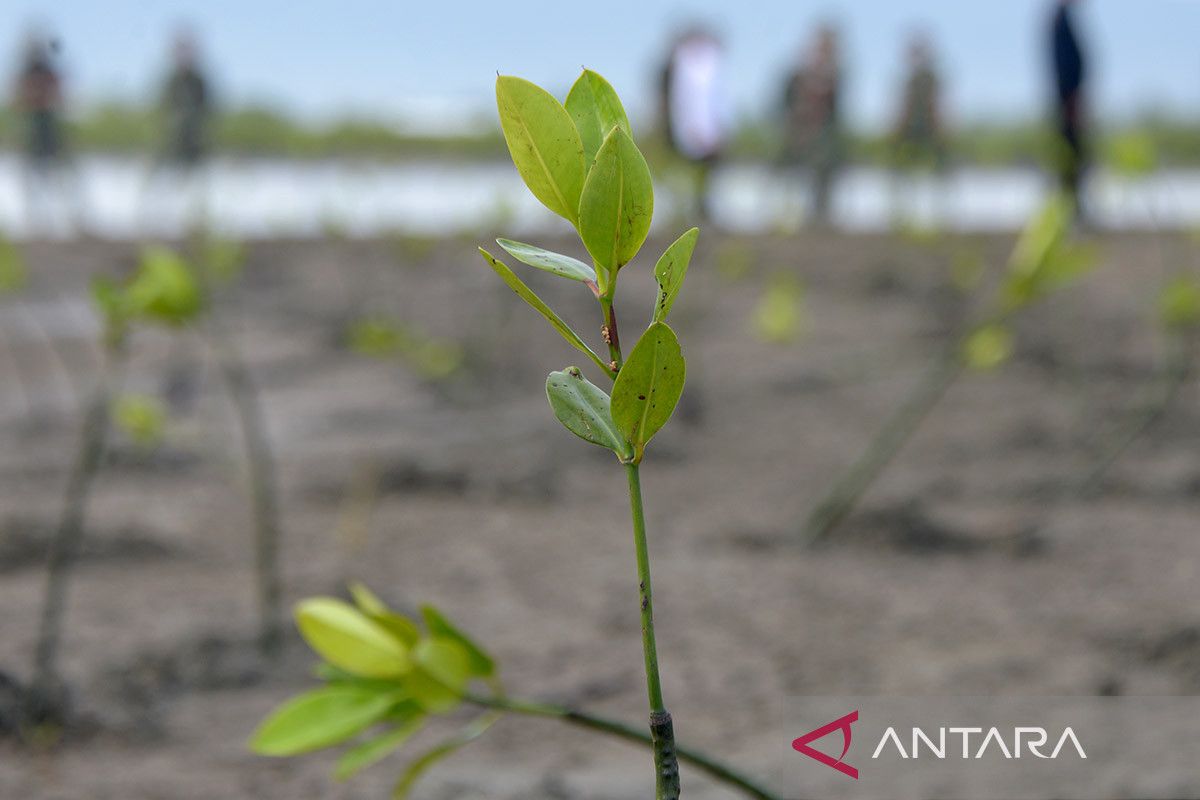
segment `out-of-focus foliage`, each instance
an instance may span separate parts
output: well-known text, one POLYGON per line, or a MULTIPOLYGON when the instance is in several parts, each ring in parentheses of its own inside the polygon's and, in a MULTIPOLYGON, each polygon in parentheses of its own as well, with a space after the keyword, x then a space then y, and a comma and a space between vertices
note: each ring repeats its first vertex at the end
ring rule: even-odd
POLYGON ((1182 276, 1174 279, 1167 284, 1162 291, 1159 300, 1159 310, 1161 322, 1169 329, 1176 330, 1200 326, 1200 281, 1190 276, 1182 276))
POLYGON ((786 273, 778 273, 768 283, 754 309, 752 317, 752 329, 757 338, 765 342, 775 344, 787 344, 795 341, 803 332, 804 310, 804 291, 802 283, 793 275, 786 273))
POLYGON ((17 292, 25 286, 28 276, 26 264, 17 246, 0 234, 0 296, 17 292))
MULTIPOLYGON (((323 661, 316 671, 324 686, 288 700, 263 721, 249 743, 256 753, 271 756, 290 756, 347 744, 334 774, 343 780, 401 748, 431 717, 452 713, 462 702, 463 694, 473 680, 496 681, 496 668, 493 658, 435 607, 424 606, 420 622, 396 613, 362 585, 352 589, 353 605, 334 598, 311 598, 296 606, 297 625, 306 642, 323 661)), ((495 721, 490 713, 468 724, 459 732, 418 756, 401 776, 393 796, 405 797, 422 772, 486 730, 480 720, 495 721)))
POLYGON ((956 289, 964 294, 972 291, 978 287, 986 273, 986 261, 981 253, 975 249, 961 248, 952 255, 950 266, 950 272, 951 282, 956 289))
POLYGON ((1157 168, 1158 159, 1153 138, 1147 132, 1134 130, 1112 136, 1107 142, 1104 151, 1105 165, 1118 174, 1128 177, 1140 177, 1152 172, 1157 168))
POLYGON ((963 343, 962 356, 965 364, 970 368, 981 371, 991 370, 1003 364, 1011 357, 1014 347, 1012 332, 1008 327, 1000 324, 993 323, 980 326, 967 336, 963 343))
POLYGON ((166 424, 167 414, 161 402, 151 396, 139 394, 124 394, 117 399, 113 406, 112 417, 115 425, 137 445, 147 448, 153 447, 162 441, 166 424))
POLYGON ((356 353, 375 358, 397 358, 404 361, 422 377, 430 379, 440 379, 450 376, 462 366, 465 355, 461 346, 454 340, 430 337, 411 325, 406 325, 385 316, 373 315, 359 320, 352 324, 347 333, 347 346, 356 353))
POLYGON ((1074 221, 1075 207, 1070 199, 1060 195, 1050 199, 1023 231, 1009 262, 1007 279, 1004 288, 1004 303, 1006 311, 1015 310, 1049 293, 1068 285, 1091 269, 1096 264, 1096 253, 1090 248, 1071 240, 1070 233, 1074 221))

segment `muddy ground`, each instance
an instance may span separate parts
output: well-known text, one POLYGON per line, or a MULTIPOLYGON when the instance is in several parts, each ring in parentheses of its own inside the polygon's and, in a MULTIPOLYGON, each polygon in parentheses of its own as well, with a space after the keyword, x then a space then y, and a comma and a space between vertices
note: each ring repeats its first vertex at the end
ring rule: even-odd
MULTIPOLYGON (((1152 318, 1162 247, 1148 236, 1100 236, 1101 266, 1081 287, 1051 299, 1020 320, 1015 359, 1002 369, 960 380, 831 544, 815 552, 798 546, 800 519, 947 342, 971 302, 953 287, 951 263, 977 254, 998 270, 1012 238, 905 239, 811 234, 802 238, 704 238, 673 318, 689 360, 689 383, 678 418, 659 435, 644 465, 664 687, 680 737, 775 781, 782 746, 795 735, 781 715, 787 697, 810 694, 1191 694, 1200 692, 1200 427, 1196 385, 1114 468, 1093 498, 1070 493, 1098 448, 1152 388, 1164 346, 1152 318), (795 273, 805 284, 803 335, 787 344, 761 342, 749 320, 773 273, 795 273)), ((467 238, 431 243, 410 240, 255 243, 239 285, 219 298, 223 324, 237 337, 260 384, 282 475, 288 599, 342 591, 348 578, 359 578, 401 608, 434 601, 494 649, 511 692, 565 700, 636 721, 645 713, 634 567, 623 475, 611 456, 570 437, 547 412, 543 375, 581 359, 494 279, 467 238), (446 380, 423 376, 405 359, 370 359, 345 347, 346 324, 366 313, 391 315, 429 336, 459 339, 465 366, 446 380)), ((119 435, 92 502, 86 552, 70 598, 63 666, 83 721, 59 741, 31 749, 0 741, 0 797, 36 800, 383 798, 403 760, 393 757, 345 785, 329 778, 332 757, 260 760, 243 745, 258 720, 281 699, 308 686, 311 657, 294 637, 279 664, 265 669, 246 645, 254 630, 249 514, 234 418, 202 346, 190 336, 148 331, 135 338, 129 386, 175 401, 165 443, 148 453, 119 435)), ((86 307, 89 276, 129 267, 130 244, 29 244, 32 286, 0 304, 0 669, 21 681, 29 677, 46 539, 55 522, 79 419, 75 405, 95 377, 95 324, 86 307)), ((428 777, 419 798, 645 798, 651 774, 644 753, 545 721, 509 719, 428 777)), ((590 299, 578 286, 536 274, 528 277, 582 331, 599 340, 590 299)), ((629 344, 653 299, 647 263, 622 271, 622 319, 629 344)), ((695 799, 732 796, 687 769, 684 795, 695 799)), ((1181 239, 1165 248, 1173 263, 1200 255, 1181 239)))

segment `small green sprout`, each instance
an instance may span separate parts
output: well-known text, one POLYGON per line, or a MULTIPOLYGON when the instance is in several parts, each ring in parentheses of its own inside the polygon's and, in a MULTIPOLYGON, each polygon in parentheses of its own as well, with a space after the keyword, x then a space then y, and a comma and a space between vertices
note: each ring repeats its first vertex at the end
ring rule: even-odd
POLYGON ((804 323, 804 288, 800 281, 791 274, 780 272, 770 280, 753 312, 752 327, 757 338, 764 342, 774 344, 788 344, 797 340, 803 331, 804 323))
MULTIPOLYGON (((610 451, 626 471, 637 565, 637 608, 641 624, 649 714, 649 728, 637 728, 562 706, 514 699, 504 692, 491 657, 435 609, 423 608, 423 625, 392 612, 361 586, 352 588, 355 606, 327 598, 307 601, 298 607, 298 625, 309 644, 326 662, 320 673, 327 687, 292 701, 265 722, 251 743, 258 753, 284 755, 361 739, 342 756, 339 778, 399 747, 430 717, 446 714, 463 702, 485 710, 456 734, 413 761, 395 786, 393 798, 405 798, 422 771, 484 733, 502 712, 552 718, 650 747, 653 757, 657 800, 676 800, 680 791, 678 762, 685 761, 752 798, 779 800, 772 792, 707 756, 676 744, 672 720, 664 703, 657 655, 647 537, 639 470, 648 446, 671 416, 683 390, 686 368, 679 341, 666 321, 679 294, 698 235, 695 227, 679 236, 658 259, 653 271, 657 287, 651 319, 626 357, 614 310, 618 276, 638 255, 648 235, 655 203, 649 168, 634 141, 624 108, 608 81, 585 69, 563 103, 540 87, 517 77, 500 76, 496 83, 497 106, 503 133, 515 166, 531 193, 547 208, 569 222, 577 232, 587 260, 501 237, 496 243, 516 261, 553 276, 578 283, 599 305, 602 348, 593 348, 502 260, 480 247, 484 261, 516 295, 542 316, 570 347, 587 357, 601 378, 611 382, 611 394, 587 378, 578 366, 550 372, 544 385, 552 414, 571 434, 610 451)), ((393 346, 403 337, 375 327, 363 338, 393 346)))
POLYGON ((122 430, 137 446, 144 448, 151 448, 159 444, 163 439, 167 415, 163 404, 156 398, 147 395, 126 393, 119 397, 114 404, 112 413, 113 419, 118 429, 122 430))

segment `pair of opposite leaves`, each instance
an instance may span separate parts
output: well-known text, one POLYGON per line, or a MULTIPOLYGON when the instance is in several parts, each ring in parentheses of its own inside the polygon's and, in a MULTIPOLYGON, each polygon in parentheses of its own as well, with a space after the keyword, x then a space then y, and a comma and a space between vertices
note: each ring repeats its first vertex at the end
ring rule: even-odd
POLYGON ((655 205, 649 168, 633 140, 627 116, 614 89, 601 75, 585 69, 570 91, 565 106, 547 91, 524 79, 500 75, 496 84, 497 105, 503 133, 516 168, 533 195, 549 209, 572 223, 596 264, 612 276, 635 256, 647 237, 655 205))

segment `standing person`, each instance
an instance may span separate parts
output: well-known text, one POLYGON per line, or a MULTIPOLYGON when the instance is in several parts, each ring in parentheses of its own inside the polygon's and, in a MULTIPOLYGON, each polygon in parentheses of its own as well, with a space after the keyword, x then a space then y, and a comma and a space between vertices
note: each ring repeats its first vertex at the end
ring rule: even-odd
POLYGON ((785 127, 785 161, 807 166, 811 182, 811 216, 818 225, 828 223, 834 181, 843 161, 843 136, 841 126, 841 107, 842 79, 837 32, 831 25, 823 25, 818 29, 813 43, 801 56, 797 65, 786 81, 783 100, 785 127))
POLYGON ((182 30, 177 35, 173 44, 172 67, 163 86, 161 101, 166 123, 165 157, 168 162, 183 168, 198 166, 207 154, 207 136, 211 110, 211 92, 208 81, 199 65, 195 38, 189 30, 182 30))
POLYGON ((1073 12, 1074 0, 1057 0, 1052 18, 1050 42, 1054 80, 1057 124, 1061 142, 1058 164, 1060 187, 1075 201, 1077 213, 1081 213, 1081 189, 1088 156, 1088 135, 1085 113, 1085 89, 1087 81, 1087 62, 1077 34, 1073 12))
MULTIPOLYGON (((58 43, 36 31, 30 33, 26 41, 14 88, 15 106, 25 123, 24 156, 24 189, 26 214, 30 228, 37 228, 39 200, 51 201, 56 193, 74 213, 74 222, 77 229, 82 227, 81 202, 72 176, 66 174, 69 166, 62 121, 64 97, 61 73, 56 62, 58 43)), ((53 210, 47 205, 47 223, 53 223, 53 210)))
POLYGON ((142 207, 142 227, 172 231, 204 224, 206 188, 203 169, 209 152, 209 132, 213 109, 212 88, 200 62, 195 36, 188 28, 178 30, 171 45, 170 66, 159 93, 159 106, 163 128, 161 149, 147 176, 142 207))
POLYGON ((901 103, 893 130, 892 164, 897 173, 894 185, 898 195, 893 199, 893 216, 899 221, 901 198, 915 196, 914 186, 910 185, 906 189, 899 173, 912 173, 926 170, 941 172, 945 166, 946 157, 941 118, 941 83, 930 42, 925 34, 918 32, 910 38, 907 48, 907 69, 901 89, 901 103))
POLYGON ((730 109, 725 83, 724 49, 720 40, 705 28, 697 26, 688 30, 677 39, 671 50, 661 76, 660 91, 663 126, 671 151, 691 165, 693 174, 692 199, 700 216, 707 220, 711 219, 709 184, 712 170, 722 156, 729 137, 730 109))
POLYGON ((918 32, 909 41, 907 57, 908 67, 902 90, 902 101, 894 131, 895 161, 899 167, 941 167, 946 159, 940 113, 941 82, 935 64, 929 39, 923 34, 918 32))

